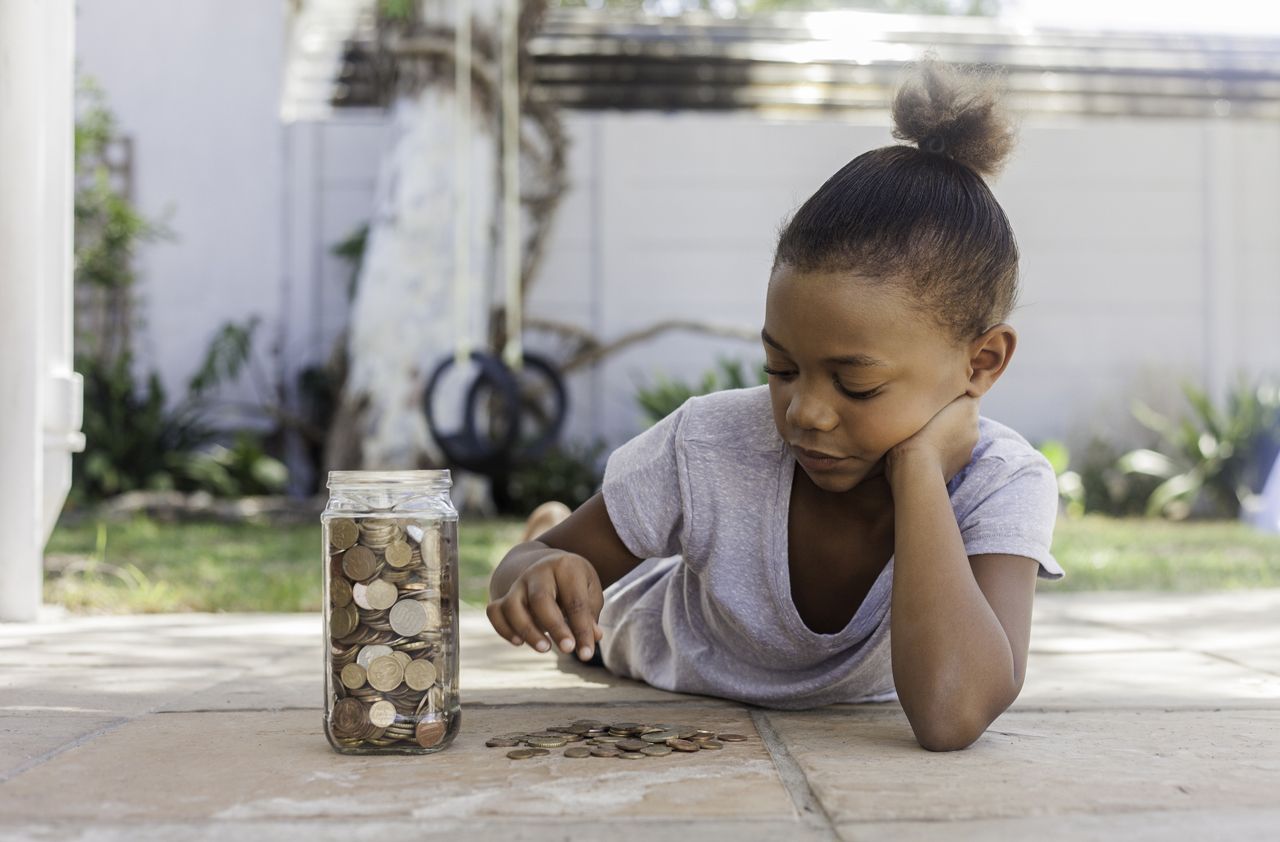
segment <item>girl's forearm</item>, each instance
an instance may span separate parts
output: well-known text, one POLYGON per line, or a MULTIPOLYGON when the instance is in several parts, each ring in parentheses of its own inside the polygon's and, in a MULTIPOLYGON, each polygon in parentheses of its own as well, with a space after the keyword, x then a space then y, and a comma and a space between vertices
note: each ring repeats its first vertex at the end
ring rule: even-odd
POLYGON ((924 451, 906 456, 897 465, 892 481, 895 515, 895 548, 890 627, 893 677, 902 706, 922 746, 939 750, 962 748, 977 739, 1012 700, 1016 691, 1015 666, 1011 647, 1002 626, 973 575, 947 491, 943 469, 936 458, 924 451))

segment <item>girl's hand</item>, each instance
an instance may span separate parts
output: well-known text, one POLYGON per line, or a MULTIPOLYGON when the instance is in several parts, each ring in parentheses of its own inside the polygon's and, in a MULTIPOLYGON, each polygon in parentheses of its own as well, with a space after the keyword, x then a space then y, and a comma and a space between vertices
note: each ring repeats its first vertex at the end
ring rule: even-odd
POLYGON ((526 642, 538 651, 551 651, 545 635, 550 634, 564 652, 572 652, 576 646, 581 660, 591 659, 596 641, 604 636, 597 622, 604 601, 600 579, 593 565, 582 555, 551 549, 546 556, 529 565, 511 585, 506 595, 489 603, 485 611, 496 631, 515 645, 526 642))
POLYGON ((895 468, 900 471, 905 462, 920 458, 931 460, 941 469, 945 482, 949 482, 972 460, 972 452, 978 441, 979 399, 966 393, 952 400, 938 412, 917 432, 888 451, 885 458, 885 473, 892 488, 895 483, 895 468))

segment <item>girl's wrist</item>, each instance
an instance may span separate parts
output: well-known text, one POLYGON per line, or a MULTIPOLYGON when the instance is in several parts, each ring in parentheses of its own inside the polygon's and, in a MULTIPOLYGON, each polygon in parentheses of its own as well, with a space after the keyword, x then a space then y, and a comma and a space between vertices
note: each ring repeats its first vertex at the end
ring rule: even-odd
POLYGON ((918 476, 928 478, 945 476, 941 457, 931 448, 914 446, 905 449, 894 448, 888 452, 885 462, 885 474, 891 488, 895 488, 902 483, 918 476))

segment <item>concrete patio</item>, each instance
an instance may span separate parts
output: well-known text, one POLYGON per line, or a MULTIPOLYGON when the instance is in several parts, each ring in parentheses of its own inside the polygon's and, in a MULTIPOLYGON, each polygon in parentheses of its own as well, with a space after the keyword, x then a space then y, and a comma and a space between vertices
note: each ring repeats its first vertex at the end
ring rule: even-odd
POLYGON ((177 615, 69 617, 50 607, 38 623, 0 626, 0 839, 290 838, 361 840, 445 835, 506 840, 695 838, 701 840, 1127 839, 1275 840, 1280 830, 1280 589, 1185 595, 1120 592, 1058 595, 1046 589, 1037 598, 1028 680, 1020 699, 965 751, 932 754, 918 746, 898 703, 781 712, 656 690, 561 656, 516 649, 493 633, 479 608, 463 612, 462 730, 448 750, 426 757, 350 757, 332 752, 321 731, 321 636, 319 615, 177 615), (517 762, 483 743, 490 735, 595 717, 608 720, 679 721, 749 736, 721 751, 650 758, 637 762, 551 755, 517 762))

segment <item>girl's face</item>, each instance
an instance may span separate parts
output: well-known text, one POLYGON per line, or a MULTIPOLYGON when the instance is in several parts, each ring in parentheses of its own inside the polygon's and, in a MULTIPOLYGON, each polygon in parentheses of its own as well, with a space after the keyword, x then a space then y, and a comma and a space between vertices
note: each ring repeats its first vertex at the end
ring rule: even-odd
POLYGON ((817 488, 834 493, 848 492, 867 479, 883 476, 885 453, 921 429, 947 403, 971 390, 969 356, 965 347, 952 345, 946 335, 902 301, 900 292, 892 285, 875 285, 850 274, 799 274, 783 264, 769 280, 763 337, 774 419, 778 431, 795 456, 799 448, 839 457, 828 462, 807 464, 802 456, 796 459, 817 488))

